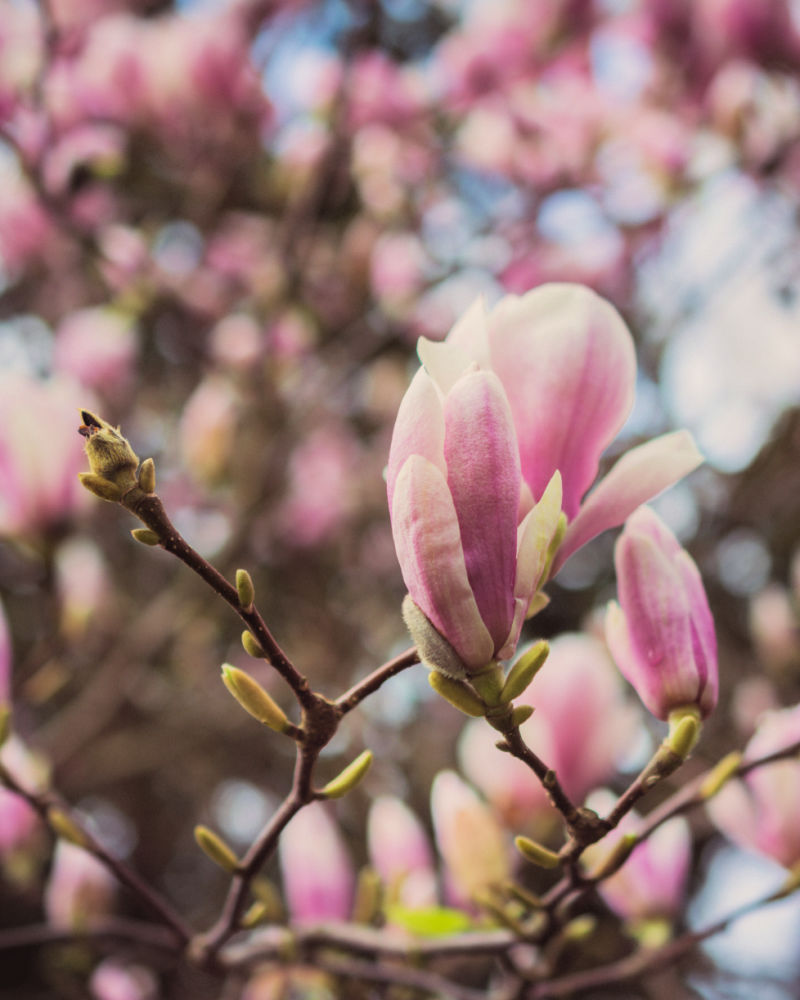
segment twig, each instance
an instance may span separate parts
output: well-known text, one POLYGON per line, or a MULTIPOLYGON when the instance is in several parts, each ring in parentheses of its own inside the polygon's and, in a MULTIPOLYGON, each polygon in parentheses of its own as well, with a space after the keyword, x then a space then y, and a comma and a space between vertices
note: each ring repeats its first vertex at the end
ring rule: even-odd
POLYGON ((419 655, 414 646, 396 657, 382 665, 335 700, 334 704, 343 715, 355 708, 367 697, 379 689, 385 681, 406 669, 420 662, 419 655))
POLYGON ((175 953, 175 937, 171 929, 150 923, 128 919, 112 918, 77 931, 72 931, 43 924, 25 926, 0 930, 0 952, 72 943, 118 941, 175 953))

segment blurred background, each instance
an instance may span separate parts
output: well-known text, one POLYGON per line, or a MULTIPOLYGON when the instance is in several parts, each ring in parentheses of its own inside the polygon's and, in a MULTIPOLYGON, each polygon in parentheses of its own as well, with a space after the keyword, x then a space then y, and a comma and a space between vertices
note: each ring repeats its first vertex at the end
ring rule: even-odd
MULTIPOLYGON (((287 692, 241 650, 237 618, 179 563, 130 539, 131 517, 80 489, 75 475, 85 467, 77 408, 88 407, 121 427, 139 455, 155 459, 160 496, 185 538, 230 577, 242 565, 254 577, 260 609, 281 644, 318 690, 333 697, 410 643, 398 613, 404 590, 394 555, 382 476, 396 408, 416 367, 416 337, 441 337, 478 294, 490 302, 550 280, 584 282, 615 303, 635 334, 640 369, 636 408, 608 457, 675 426, 693 430, 708 463, 654 505, 699 562, 716 616, 723 698, 687 771, 694 774, 747 741, 760 712, 800 698, 800 228, 800 5, 784 0, 455 0, 168 2, 157 0, 0 0, 0 597, 7 621, 15 727, 33 769, 43 770, 105 840, 201 927, 217 914, 226 883, 192 844, 193 824, 207 822, 242 850, 288 790, 294 749, 244 716, 219 682, 222 661, 249 669, 289 711, 287 692)), ((369 798, 385 792, 405 799, 429 823, 428 789, 437 770, 456 766, 461 717, 431 694, 420 667, 396 678, 348 719, 321 762, 327 779, 367 745, 378 758, 362 790, 340 803, 337 815, 356 865, 365 862, 364 825, 369 798)), ((791 930, 769 932, 783 947, 763 957, 749 934, 750 965, 735 944, 689 966, 681 985, 690 996, 791 998, 800 987, 797 914, 791 930)), ((548 589, 553 602, 529 627, 530 638, 596 626, 596 613, 615 592, 610 534, 582 550, 548 589)), ((41 886, 51 864, 48 838, 40 831, 15 844, 0 839, 0 925, 42 920, 41 886)), ((28 951, 14 955, 0 997, 85 996, 86 955, 72 965, 28 951)), ((727 849, 699 816, 692 886, 698 911, 720 913, 727 849)), ((165 996, 201 996, 160 970, 165 996)), ((120 911, 142 915, 126 897, 120 911)))

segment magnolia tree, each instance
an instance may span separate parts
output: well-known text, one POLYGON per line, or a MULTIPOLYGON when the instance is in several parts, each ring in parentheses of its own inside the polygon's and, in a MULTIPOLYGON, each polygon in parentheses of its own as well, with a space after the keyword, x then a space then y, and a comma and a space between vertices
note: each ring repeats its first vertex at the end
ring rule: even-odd
POLYGON ((716 974, 769 978, 797 995, 797 924, 775 925, 769 957, 737 968, 713 943, 791 906, 800 881, 799 531, 797 247, 800 25, 784 0, 353 3, 246 0, 201 5, 119 0, 0 0, 0 996, 120 998, 452 997, 456 1000, 711 994, 716 974))

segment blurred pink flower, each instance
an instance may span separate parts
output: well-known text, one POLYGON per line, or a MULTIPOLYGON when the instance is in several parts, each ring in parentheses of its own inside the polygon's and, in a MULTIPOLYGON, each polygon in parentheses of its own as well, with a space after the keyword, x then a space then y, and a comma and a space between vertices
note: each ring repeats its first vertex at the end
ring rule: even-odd
POLYGON ((157 1000, 159 991, 156 979, 149 970, 141 966, 120 964, 118 960, 110 958, 101 962, 92 973, 89 986, 93 1000, 157 1000))
POLYGON ((58 370, 75 378, 87 387, 103 392, 107 397, 121 389, 131 377, 138 349, 137 334, 131 317, 109 307, 94 307, 78 310, 65 317, 57 327, 53 362, 58 370))
MULTIPOLYGON (((708 803, 706 808, 714 824, 736 844, 772 858, 788 869, 800 862, 800 763, 796 754, 790 758, 763 766, 749 772, 744 778, 731 780, 708 803)), ((800 740, 800 705, 791 708, 768 712, 762 717, 744 753, 745 762, 773 753, 800 740)))
POLYGON ((114 590, 110 584, 108 568, 101 550, 92 539, 73 537, 60 544, 55 556, 55 576, 60 612, 60 625, 65 635, 73 639, 79 637, 103 610, 114 590))
POLYGON ((65 377, 59 376, 43 381, 18 372, 0 375, 0 535, 38 531, 69 515, 87 502, 88 496, 77 478, 78 471, 85 471, 86 463, 82 439, 76 432, 77 406, 89 404, 86 391, 65 377))
MULTIPOLYGON (((689 825, 683 817, 677 816, 667 821, 636 846, 623 866, 615 873, 598 885, 598 890, 609 907, 625 920, 633 923, 659 919, 674 920, 684 903, 690 867, 692 840, 689 825)), ((609 854, 625 833, 637 833, 643 822, 635 812, 629 812, 615 829, 584 853, 583 860, 590 869, 609 854)), ((610 810, 617 799, 612 793, 603 790, 589 797, 587 806, 602 815, 610 810)))
MULTIPOLYGON (((601 641, 581 633, 564 633, 553 640, 548 659, 526 691, 514 703, 534 705, 534 715, 520 727, 528 746, 554 770, 569 796, 579 804, 591 790, 608 781, 616 772, 621 761, 635 743, 639 726, 639 711, 626 699, 620 678, 601 641)), ((495 749, 495 732, 481 718, 466 724, 459 742, 459 763, 466 776, 478 787, 510 828, 522 828, 534 833, 545 829, 556 816, 539 781, 525 764, 495 749)))
POLYGON ((420 290, 424 282, 424 273, 426 258, 422 244, 418 236, 409 232, 388 232, 377 240, 372 250, 370 265, 370 274, 373 293, 389 307, 411 301, 420 290))
POLYGON ((290 822, 279 842, 279 857, 286 903, 292 920, 300 924, 304 924, 332 920, 346 920, 350 917, 354 893, 354 875, 352 862, 345 848, 338 828, 322 803, 312 803, 301 810, 290 822))
POLYGON ((436 775, 431 788, 431 808, 437 848, 445 867, 445 885, 451 901, 459 905, 469 905, 477 895, 493 886, 502 884, 511 874, 509 846, 502 831, 489 806, 454 771, 441 771, 436 775))
POLYGON ((608 607, 605 626, 608 645, 622 673, 633 686, 648 709, 657 717, 666 719, 673 710, 695 705, 706 718, 716 705, 718 690, 717 646, 713 620, 699 572, 694 562, 663 522, 650 508, 641 507, 629 518, 615 548, 615 562, 620 603, 612 602, 608 607))
POLYGON ((182 462, 196 481, 213 485, 223 476, 228 467, 236 426, 239 405, 237 395, 230 382, 222 375, 209 375, 199 383, 185 405, 179 427, 179 440, 182 462))
POLYGON ((116 890, 116 882, 106 867, 87 851, 60 839, 56 845, 51 869, 45 890, 44 906, 48 921, 54 927, 70 931, 83 929, 110 914, 116 890))
POLYGON ((0 158, 0 263, 4 269, 14 275, 21 271, 33 260, 41 257, 53 234, 53 227, 47 214, 40 204, 33 191, 12 160, 0 158))
POLYGON ((437 901, 437 886, 432 853, 427 835, 419 819, 403 801, 393 796, 379 796, 372 804, 368 818, 368 851, 371 864, 383 881, 390 901, 398 901, 407 907, 421 907, 435 905, 437 901))

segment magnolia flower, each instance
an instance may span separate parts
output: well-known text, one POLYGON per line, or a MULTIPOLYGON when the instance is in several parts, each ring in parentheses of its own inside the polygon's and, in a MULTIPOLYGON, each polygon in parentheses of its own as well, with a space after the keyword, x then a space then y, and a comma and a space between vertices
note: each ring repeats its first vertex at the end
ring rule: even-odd
POLYGON ((454 903, 463 905, 471 902, 484 891, 507 880, 511 872, 509 853, 502 831, 489 806, 454 771, 442 771, 436 775, 431 788, 431 808, 437 848, 444 862, 446 888, 454 903))
MULTIPOLYGON (((507 296, 489 313, 478 299, 440 344, 420 338, 419 353, 425 367, 415 376, 398 413, 387 471, 390 512, 399 562, 413 604, 455 652, 453 672, 479 671, 494 658, 505 659, 513 653, 525 615, 546 574, 560 507, 568 521, 565 537, 553 559, 554 573, 573 552, 603 530, 620 524, 634 509, 696 467, 702 459, 687 431, 669 434, 629 451, 583 503, 584 494, 596 476, 600 456, 626 419, 633 401, 635 361, 631 334, 614 308, 585 287, 555 284, 542 286, 521 297, 507 296)), ((417 626, 408 622, 425 659, 417 626)))
MULTIPOLYGON (((800 862, 800 762, 795 756, 749 771, 743 778, 729 781, 707 804, 709 815, 716 826, 737 844, 770 857, 788 869, 800 862)), ((775 752, 800 740, 800 705, 782 710, 767 712, 762 718, 745 751, 744 760, 749 761, 775 752)))
MULTIPOLYGON (((669 819, 634 848, 622 867, 598 884, 598 890, 609 907, 625 920, 635 922, 674 918, 682 906, 685 896, 691 860, 691 836, 688 822, 680 816, 669 819)), ((583 854, 583 861, 591 868, 608 856, 624 834, 637 833, 643 824, 636 812, 629 812, 620 824, 598 843, 590 846, 583 854)), ((610 811, 617 798, 606 790, 601 790, 589 797, 587 805, 600 814, 610 811)))
POLYGON ((663 522, 650 508, 642 507, 629 518, 615 548, 615 557, 620 603, 611 602, 605 621, 606 638, 613 656, 623 674, 633 686, 648 709, 657 717, 667 719, 673 710, 696 706, 703 717, 707 717, 716 705, 718 689, 717 647, 713 619, 697 566, 663 522))
POLYGON ((391 899, 396 899, 406 906, 415 907, 434 905, 437 899, 436 882, 431 848, 426 834, 418 818, 401 799, 387 795, 378 797, 373 803, 368 816, 368 846, 370 862, 381 878, 391 899))
POLYGON ((351 913, 354 890, 354 877, 352 864, 337 828, 324 806, 319 803, 312 803, 301 810, 291 821, 279 842, 279 857, 287 906, 293 922, 302 923, 329 920, 347 920, 351 913))
MULTIPOLYGON (((636 741, 640 713, 624 696, 624 685, 602 642, 586 634, 563 634, 552 641, 548 660, 516 703, 534 706, 535 714, 520 727, 526 743, 555 771, 562 786, 574 801, 581 803, 589 791, 609 781, 617 771, 618 763, 636 741)), ((459 742, 459 763, 464 773, 480 790, 511 829, 520 828, 542 837, 557 816, 542 786, 524 763, 495 749, 496 733, 480 718, 466 724, 459 742)))

